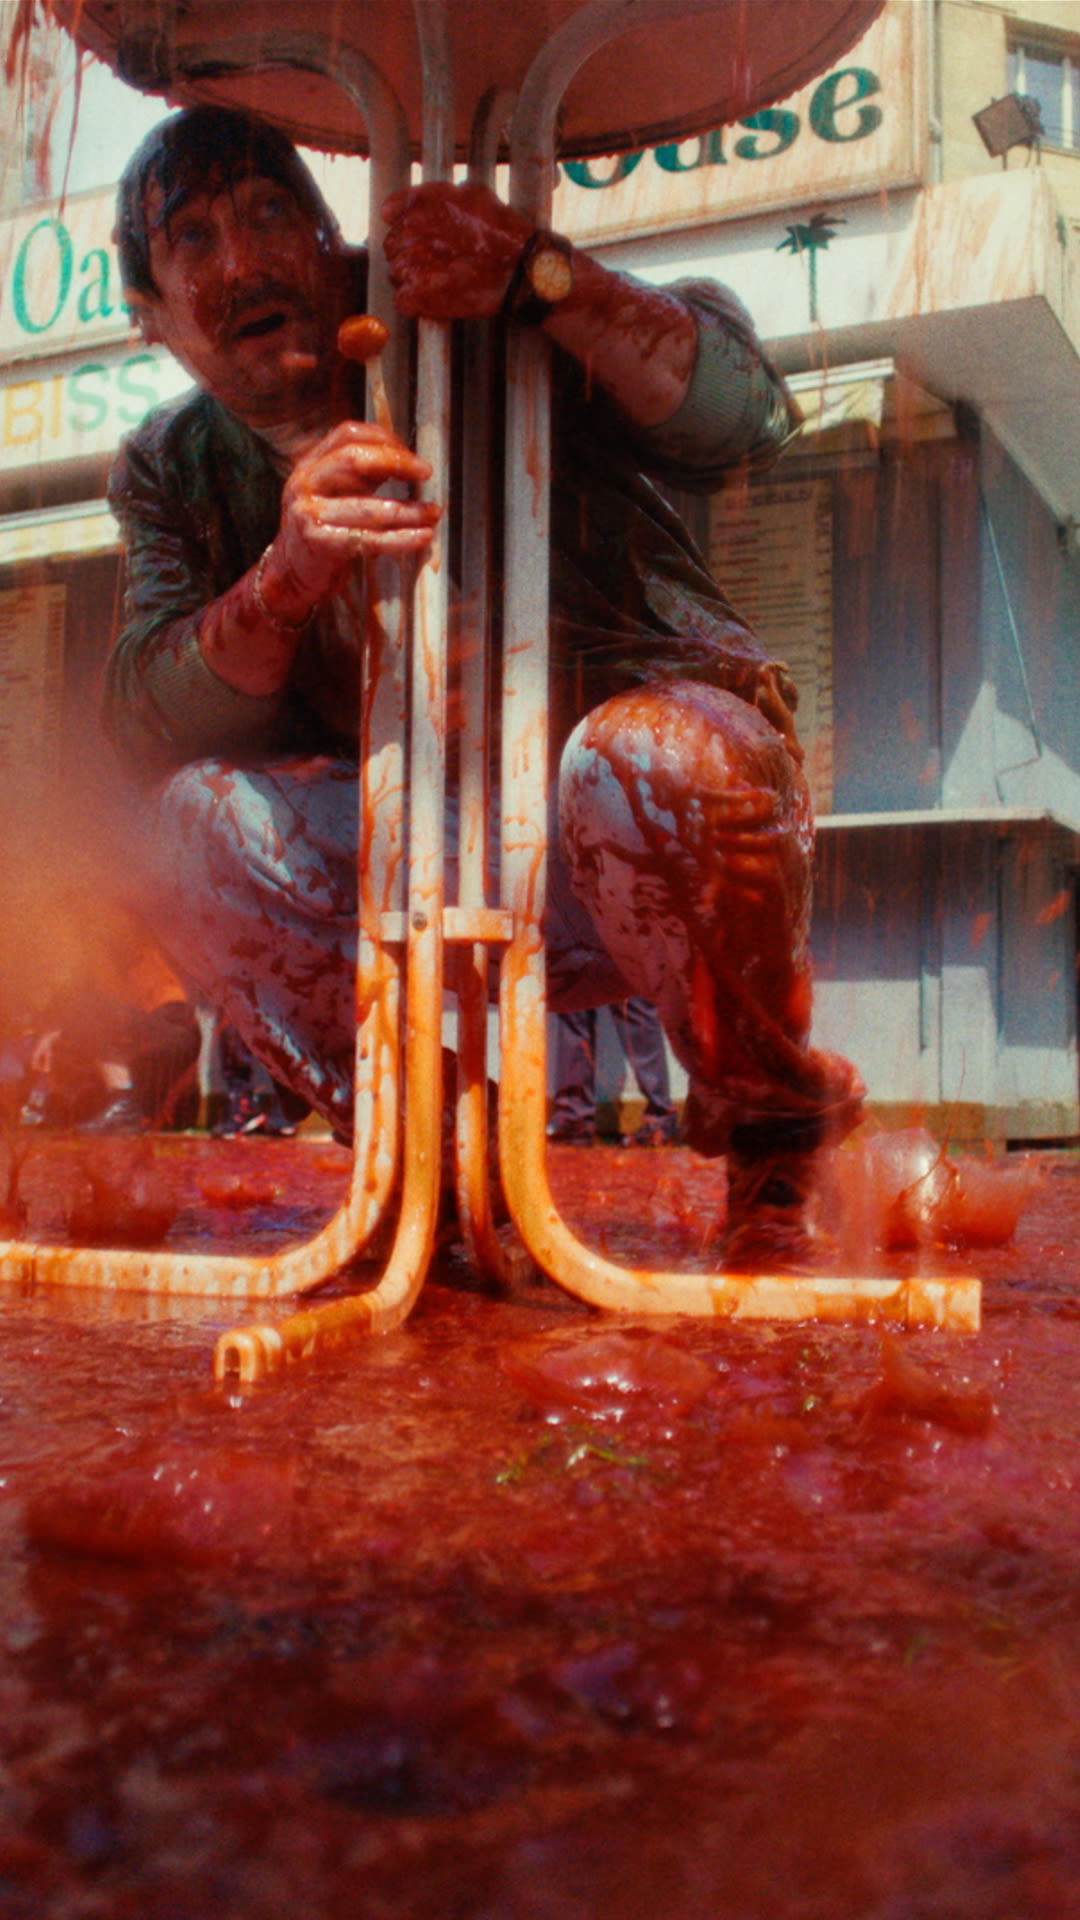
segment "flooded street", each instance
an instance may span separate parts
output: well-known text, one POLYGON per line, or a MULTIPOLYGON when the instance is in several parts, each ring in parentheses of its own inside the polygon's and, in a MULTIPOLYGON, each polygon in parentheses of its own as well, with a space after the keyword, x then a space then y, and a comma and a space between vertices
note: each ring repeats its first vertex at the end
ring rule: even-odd
MULTIPOLYGON (((298 8, 281 0, 0 0, 0 442, 0 1241, 0 1341, 0 1920, 1080 1920, 1080 703, 1080 0, 926 0, 383 0, 298 8), (505 1288, 477 1277, 448 1233, 403 1326, 338 1344, 300 1312, 284 1340, 236 1331, 367 1290, 384 1270, 376 1251, 300 1302, 119 1292, 152 1248, 186 1285, 207 1253, 223 1286, 320 1234, 347 1193, 352 1120, 374 1142, 350 1194, 354 1221, 393 1178, 390 1134, 407 1105, 401 1189, 428 1226, 447 1037, 478 1115, 489 1056, 501 1079, 503 1180, 529 1245, 571 1263, 538 1163, 543 1123, 553 1197, 580 1239, 636 1278, 574 1269, 590 1299, 721 1301, 750 1292, 681 1278, 819 1257, 821 1323, 600 1313, 517 1261, 505 1288), (108 1287, 60 1287, 40 1248, 106 1249, 108 1287), (1037 1143, 1030 1153, 949 1165, 944 1136, 1037 1143), (646 1131, 689 1146, 580 1145, 639 1119, 646 1131)), ((478 1127, 460 1128, 476 1238, 491 1254, 478 1127)), ((382 1307, 411 1300, 408 1218, 382 1307)))
MULTIPOLYGON (((985 1321, 979 1336, 602 1319, 537 1279, 498 1300, 444 1254, 406 1328, 247 1390, 215 1388, 210 1364, 216 1334, 245 1317, 227 1306, 6 1293, 0 1359, 0 1909, 8 1916, 371 1916, 475 1920, 711 1920, 1080 1914, 1080 1648, 1078 1160, 1051 1156, 1012 1246, 979 1255, 985 1321)), ((178 1205, 168 1244, 253 1248, 311 1231, 340 1192, 347 1156, 322 1142, 161 1140, 155 1168, 178 1205)), ((552 1151, 552 1182, 569 1216, 623 1257, 694 1258, 722 1210, 722 1176, 686 1152, 552 1151)), ((24 1185, 39 1232, 78 1183, 69 1141, 36 1151, 24 1185)))

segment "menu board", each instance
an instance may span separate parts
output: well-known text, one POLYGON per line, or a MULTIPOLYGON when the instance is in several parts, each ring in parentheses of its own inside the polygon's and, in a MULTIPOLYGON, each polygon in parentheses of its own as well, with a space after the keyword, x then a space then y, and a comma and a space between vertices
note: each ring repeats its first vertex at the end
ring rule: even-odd
POLYGON ((759 635, 771 653, 786 664, 799 690, 797 730, 806 754, 806 770, 818 813, 831 810, 833 789, 832 606, 832 500, 829 480, 811 479, 753 487, 717 497, 713 509, 710 536, 710 564, 722 592, 759 635))
POLYGON ((16 805, 21 813, 44 796, 58 775, 66 597, 64 585, 36 586, 0 593, 0 797, 9 820, 16 805))

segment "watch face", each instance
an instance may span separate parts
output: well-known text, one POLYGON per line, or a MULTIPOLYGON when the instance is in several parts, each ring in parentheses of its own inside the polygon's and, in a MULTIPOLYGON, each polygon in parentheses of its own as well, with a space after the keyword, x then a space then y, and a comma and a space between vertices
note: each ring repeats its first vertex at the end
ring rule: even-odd
POLYGON ((573 285, 573 264, 567 253, 553 246, 540 247, 533 255, 528 266, 528 280, 533 293, 546 303, 554 305, 567 298, 573 285))

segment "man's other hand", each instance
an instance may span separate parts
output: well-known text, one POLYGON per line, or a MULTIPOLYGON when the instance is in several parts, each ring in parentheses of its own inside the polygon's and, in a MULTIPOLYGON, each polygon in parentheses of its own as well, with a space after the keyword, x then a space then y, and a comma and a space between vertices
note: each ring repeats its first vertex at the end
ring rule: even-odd
POLYGON ((756 687, 752 697, 754 705, 781 735, 793 760, 801 767, 806 755, 797 735, 794 716, 798 703, 798 689, 785 663, 770 662, 762 664, 758 671, 756 687))
POLYGON ((456 185, 436 181, 391 196, 382 210, 388 227, 384 247, 397 306, 403 314, 440 320, 493 318, 500 310, 522 249, 532 233, 531 224, 483 185, 472 182, 456 185))

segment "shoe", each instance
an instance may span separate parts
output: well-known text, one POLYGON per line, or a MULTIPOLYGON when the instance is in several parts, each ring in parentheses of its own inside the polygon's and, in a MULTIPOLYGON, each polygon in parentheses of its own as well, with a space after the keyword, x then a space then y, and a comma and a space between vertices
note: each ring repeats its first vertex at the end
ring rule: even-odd
POLYGON ((546 1129, 546 1138, 550 1143, 586 1146, 592 1146, 596 1139, 595 1122, 583 1120, 560 1120, 552 1119, 546 1129))
POLYGON ((227 1105, 213 1122, 210 1129, 211 1136, 217 1138, 232 1138, 243 1132, 246 1124, 254 1115, 254 1104, 249 1094, 228 1094, 227 1105))
POLYGON ((287 1117, 280 1102, 276 1096, 272 1095, 267 1098, 245 1132, 258 1132, 261 1137, 276 1137, 287 1138, 294 1137, 297 1131, 297 1125, 287 1117))
POLYGON ((48 1086, 39 1082, 31 1090, 19 1114, 19 1127, 42 1130, 47 1129, 61 1128, 66 1124, 67 1116, 56 1096, 48 1086))
POLYGON ((98 1112, 79 1124, 75 1130, 81 1135, 100 1135, 134 1133, 142 1133, 144 1126, 143 1116, 131 1089, 124 1089, 113 1094, 98 1112))
POLYGON ((245 1090, 228 1092, 226 1109, 211 1126, 212 1137, 231 1138, 258 1131, 261 1123, 259 1104, 251 1090, 245 1090))
POLYGON ((645 1116, 637 1128, 632 1132, 620 1136, 619 1145, 624 1148, 635 1148, 655 1149, 673 1145, 678 1138, 678 1119, 675 1113, 645 1116))
POLYGON ((729 1151, 727 1158, 728 1195, 723 1255, 724 1269, 737 1272, 807 1272, 827 1249, 829 1244, 815 1223, 815 1205, 820 1161, 818 1152, 787 1149, 751 1156, 729 1151))
POLYGON ((292 1137, 296 1132, 296 1127, 285 1115, 276 1096, 272 1094, 253 1093, 247 1089, 230 1094, 226 1112, 211 1126, 212 1137, 232 1138, 258 1135, 262 1137, 292 1137))

